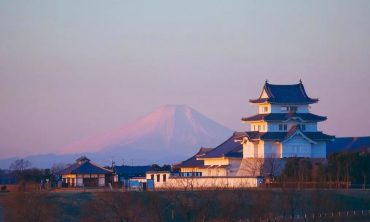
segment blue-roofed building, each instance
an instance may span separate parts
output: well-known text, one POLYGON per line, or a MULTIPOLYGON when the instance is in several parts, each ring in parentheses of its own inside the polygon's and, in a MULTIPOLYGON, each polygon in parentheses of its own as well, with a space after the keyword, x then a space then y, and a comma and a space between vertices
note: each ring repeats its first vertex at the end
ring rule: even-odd
POLYGON ((76 160, 76 162, 58 173, 62 178, 62 182, 65 187, 101 187, 106 185, 113 180, 113 171, 100 166, 92 162, 87 157, 83 156, 76 160))

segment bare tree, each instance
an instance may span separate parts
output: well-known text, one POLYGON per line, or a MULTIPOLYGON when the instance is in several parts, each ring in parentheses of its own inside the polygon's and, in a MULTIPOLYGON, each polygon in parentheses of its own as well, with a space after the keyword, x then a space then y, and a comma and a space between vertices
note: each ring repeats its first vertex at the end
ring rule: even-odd
POLYGON ((256 176, 260 176, 263 170, 264 160, 263 158, 244 158, 242 161, 241 165, 238 172, 237 171, 237 176, 252 176, 252 177, 256 176))
POLYGON ((51 168, 51 172, 54 174, 56 174, 67 167, 68 167, 68 164, 60 163, 55 163, 57 164, 53 164, 51 168))
POLYGON ((22 172, 23 171, 31 166, 31 162, 25 159, 18 159, 14 161, 9 167, 10 170, 18 171, 22 172))

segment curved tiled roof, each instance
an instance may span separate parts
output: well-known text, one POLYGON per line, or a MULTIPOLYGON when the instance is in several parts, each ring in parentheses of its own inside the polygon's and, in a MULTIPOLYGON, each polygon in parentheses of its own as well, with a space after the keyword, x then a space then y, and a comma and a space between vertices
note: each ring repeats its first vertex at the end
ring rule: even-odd
POLYGON ((308 121, 308 122, 312 121, 314 122, 325 121, 328 117, 316 115, 311 113, 298 113, 294 112, 292 113, 275 113, 259 114, 248 117, 242 118, 242 121, 283 121, 296 118, 302 119, 304 121, 308 121))
POLYGON ((263 89, 266 93, 268 96, 268 98, 263 98, 253 99, 249 101, 252 103, 263 103, 265 102, 281 104, 309 104, 318 102, 318 99, 313 99, 308 96, 302 83, 289 85, 280 85, 270 84, 266 81, 265 85, 264 85, 263 89))
POLYGON ((236 137, 235 139, 236 134, 234 133, 233 135, 224 142, 209 152, 203 156, 201 157, 204 158, 208 158, 227 157, 235 157, 237 158, 242 157, 242 153, 239 151, 242 151, 242 144, 239 142, 235 141, 236 137))
POLYGON ((94 163, 90 162, 90 160, 85 157, 83 159, 79 158, 76 163, 75 163, 63 170, 57 173, 60 175, 67 174, 109 174, 113 173, 113 171, 100 166, 94 163), (83 162, 80 161, 83 160, 83 162))
POLYGON ((325 134, 321 132, 308 132, 302 131, 297 127, 293 127, 292 129, 287 132, 261 132, 253 131, 243 132, 239 133, 239 139, 243 139, 241 138, 245 137, 249 138, 247 139, 252 141, 259 140, 264 140, 283 141, 287 139, 292 135, 298 130, 305 136, 311 140, 316 141, 324 140, 326 141, 334 139, 336 137, 329 135, 325 134))
POLYGON ((212 148, 200 148, 200 150, 195 155, 190 158, 186 160, 181 162, 181 163, 173 165, 174 168, 189 167, 200 167, 204 166, 204 160, 197 160, 198 157, 204 156, 204 155, 214 149, 212 148))

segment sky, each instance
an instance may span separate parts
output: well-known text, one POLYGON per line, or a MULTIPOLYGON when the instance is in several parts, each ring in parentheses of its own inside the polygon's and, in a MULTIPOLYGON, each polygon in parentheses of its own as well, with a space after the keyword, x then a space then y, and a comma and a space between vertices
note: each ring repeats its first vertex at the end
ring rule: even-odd
POLYGON ((121 127, 165 104, 186 104, 225 126, 235 130, 248 130, 247 126, 240 122, 241 117, 255 114, 258 110, 247 101, 258 97, 266 78, 270 83, 283 84, 293 84, 302 79, 309 96, 320 99, 319 103, 312 105, 312 112, 329 117, 327 121, 319 124, 319 129, 336 136, 363 136, 370 135, 370 32, 370 1, 365 0, 343 1, 300 1, 194 0, 180 1, 174 0, 68 1, 32 1, 0 0, 0 157, 56 152, 67 144, 121 127))

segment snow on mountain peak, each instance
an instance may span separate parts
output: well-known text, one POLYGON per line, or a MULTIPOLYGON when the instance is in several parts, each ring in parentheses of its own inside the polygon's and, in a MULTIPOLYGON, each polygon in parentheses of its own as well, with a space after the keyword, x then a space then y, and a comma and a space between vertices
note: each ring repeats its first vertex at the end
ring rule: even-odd
POLYGON ((226 138, 231 135, 232 131, 225 127, 206 117, 197 111, 186 105, 165 105, 143 117, 138 119, 123 127, 112 131, 106 134, 83 140, 73 144, 63 149, 61 153, 94 152, 109 152, 118 153, 127 156, 136 156, 146 151, 164 153, 169 152, 190 155, 194 152, 201 146, 210 147, 218 145, 226 138))

